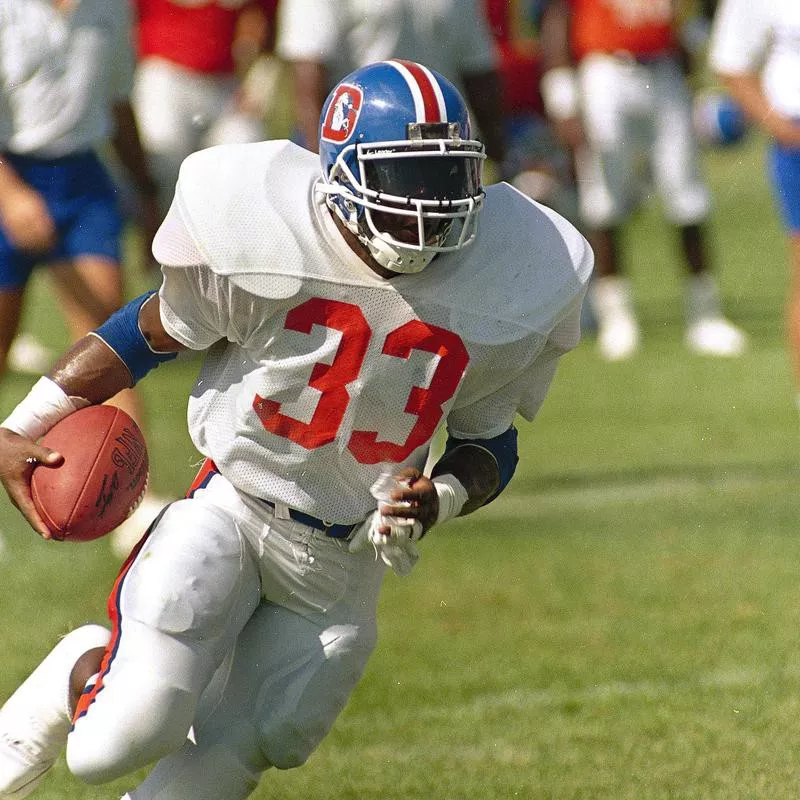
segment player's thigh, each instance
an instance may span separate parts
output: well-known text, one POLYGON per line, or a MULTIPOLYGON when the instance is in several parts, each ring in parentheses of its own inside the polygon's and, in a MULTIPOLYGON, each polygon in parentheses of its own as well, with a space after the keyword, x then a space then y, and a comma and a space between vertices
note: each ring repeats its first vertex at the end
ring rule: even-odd
POLYGON ((636 76, 634 67, 612 56, 604 54, 591 54, 581 62, 578 72, 582 101, 582 111, 585 134, 590 147, 595 150, 607 151, 621 148, 626 140, 628 120, 635 111, 631 106, 631 99, 634 94, 636 76))
POLYGON ((142 142, 146 150, 158 153, 182 153, 185 157, 196 148, 202 120, 194 120, 193 89, 193 78, 188 72, 162 59, 146 58, 138 64, 132 93, 132 97, 142 142))
POLYGON ((323 627, 280 606, 265 602, 257 609, 240 636, 228 668, 219 670, 202 700, 195 727, 196 743, 188 743, 177 753, 162 760, 139 788, 129 794, 133 800, 218 800, 242 800, 253 791, 263 771, 272 766, 287 768, 301 765, 329 731, 359 679, 375 643, 374 615, 353 623, 323 627))
POLYGON ((237 519, 227 510, 196 499, 180 501, 169 506, 157 520, 140 550, 123 568, 108 603, 112 621, 112 637, 96 684, 83 694, 68 746, 68 762, 74 773, 90 783, 106 781, 145 765, 179 748, 193 722, 198 700, 259 602, 260 581, 251 549, 242 534, 237 519))
POLYGON ((62 261, 50 266, 48 271, 51 284, 58 298, 59 304, 73 340, 79 338, 100 325, 122 304, 124 297, 123 276, 120 263, 105 256, 86 254, 67 261, 62 261))
POLYGON ((634 65, 625 63, 614 57, 598 54, 589 56, 582 62, 579 73, 583 100, 583 119, 587 145, 576 152, 576 166, 580 213, 585 222, 593 227, 602 228, 617 224, 628 215, 637 198, 640 185, 635 165, 643 146, 639 122, 639 113, 634 103, 637 78, 634 65))

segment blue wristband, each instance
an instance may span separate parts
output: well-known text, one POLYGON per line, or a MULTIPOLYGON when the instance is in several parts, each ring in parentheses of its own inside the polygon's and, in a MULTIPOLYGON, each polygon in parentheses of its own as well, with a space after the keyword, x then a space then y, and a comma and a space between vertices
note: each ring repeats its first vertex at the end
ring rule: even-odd
POLYGON ((139 312, 144 304, 155 291, 149 291, 126 304, 109 317, 103 324, 92 332, 117 354, 131 373, 134 384, 161 363, 173 359, 177 356, 177 352, 156 352, 151 349, 138 324, 139 312))

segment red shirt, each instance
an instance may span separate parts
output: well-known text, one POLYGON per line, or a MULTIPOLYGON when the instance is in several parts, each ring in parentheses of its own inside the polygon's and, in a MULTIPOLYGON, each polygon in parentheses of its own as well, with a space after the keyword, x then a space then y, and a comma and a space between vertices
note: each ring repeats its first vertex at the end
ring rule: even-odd
POLYGON ((612 53, 622 51, 638 56, 649 56, 673 51, 676 47, 676 38, 674 28, 674 10, 671 0, 568 0, 572 9, 571 42, 573 53, 578 60, 593 52, 612 53))
POLYGON ((210 0, 136 0, 136 9, 138 17, 138 57, 159 56, 197 72, 219 74, 231 74, 234 70, 232 46, 238 17, 243 7, 249 5, 261 5, 273 25, 277 0, 227 0, 223 3, 210 0))
POLYGON ((490 29, 500 53, 500 64, 499 69, 502 88, 504 109, 509 112, 526 112, 533 111, 542 112, 542 105, 538 87, 541 74, 541 60, 534 41, 516 38, 509 0, 483 0, 490 29))

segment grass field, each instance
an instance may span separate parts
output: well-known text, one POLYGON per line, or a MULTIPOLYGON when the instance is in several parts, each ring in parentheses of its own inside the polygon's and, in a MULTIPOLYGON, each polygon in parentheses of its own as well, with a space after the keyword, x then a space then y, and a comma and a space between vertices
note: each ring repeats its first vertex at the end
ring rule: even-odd
MULTIPOLYGON (((521 428, 522 464, 511 487, 497 503, 430 536, 414 574, 403 580, 389 575, 381 603, 381 643, 355 696, 328 739, 303 769, 266 775, 256 800, 433 800, 584 799, 625 800, 794 798, 800 785, 800 550, 798 497, 800 429, 783 341, 783 305, 787 280, 785 249, 762 173, 761 142, 753 140, 739 150, 706 156, 717 203, 712 228, 727 311, 752 335, 750 352, 734 362, 690 357, 682 347, 682 294, 672 243, 656 211, 646 208, 631 230, 628 253, 645 335, 642 353, 628 363, 609 365, 597 360, 590 335, 564 362, 538 420, 521 428)), ((62 631, 87 620, 101 620, 105 596, 117 566, 104 542, 77 546, 45 544, 25 529, 17 512, 2 500, 0 514, 7 549, 0 563, 0 698, 8 695, 62 631)), ((196 366, 192 361, 160 369, 145 382, 155 487, 164 494, 180 494, 193 474, 198 460, 184 432, 184 399, 196 366)), ((100 789, 80 786, 60 762, 37 797, 70 800, 118 797, 131 780, 100 789)), ((46 290, 38 284, 26 326, 56 344, 63 334, 48 309, 46 290)), ((32 381, 13 375, 0 388, 0 412, 5 413, 32 381)))

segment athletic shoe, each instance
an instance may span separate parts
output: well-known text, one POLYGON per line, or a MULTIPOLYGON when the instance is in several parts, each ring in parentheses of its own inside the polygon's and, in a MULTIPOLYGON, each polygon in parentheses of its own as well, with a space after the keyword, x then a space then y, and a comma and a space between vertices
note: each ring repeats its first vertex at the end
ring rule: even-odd
POLYGON ((635 354, 639 346, 639 329, 633 309, 631 286, 627 279, 612 275, 593 280, 589 287, 589 300, 597 322, 598 349, 602 358, 611 361, 627 359, 635 354))
POLYGON ((687 328, 685 340, 688 348, 697 354, 718 357, 736 357, 741 355, 746 349, 747 338, 743 331, 722 316, 698 320, 687 328))
POLYGON ((110 638, 109 630, 95 625, 87 625, 73 631, 64 637, 0 709, 0 798, 7 800, 20 800, 34 791, 56 760, 66 744, 71 725, 69 706, 69 679, 73 667, 82 654, 91 649, 106 646, 110 638))
POLYGON ((148 493, 133 513, 119 526, 110 533, 111 548, 116 556, 122 559, 127 558, 131 551, 144 535, 151 524, 161 511, 170 501, 148 493))
POLYGON ((630 358, 638 351, 640 338, 638 325, 632 316, 621 315, 611 320, 607 320, 600 324, 598 331, 598 349, 601 357, 608 361, 617 361, 630 358))

